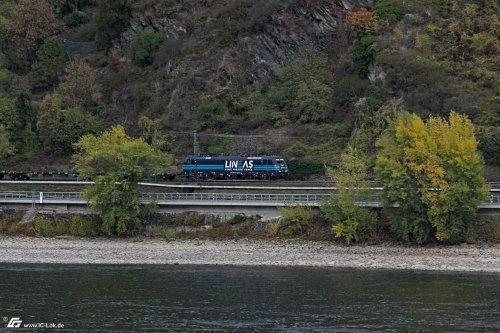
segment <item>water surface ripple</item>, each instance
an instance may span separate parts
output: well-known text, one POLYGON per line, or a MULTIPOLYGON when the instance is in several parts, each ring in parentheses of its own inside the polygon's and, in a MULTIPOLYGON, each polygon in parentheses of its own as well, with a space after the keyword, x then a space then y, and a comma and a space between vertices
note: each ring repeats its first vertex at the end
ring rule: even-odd
MULTIPOLYGON (((50 322, 66 324, 60 332, 327 332, 487 332, 500 331, 499 307, 500 275, 494 274, 417 272, 405 271, 376 271, 324 268, 244 267, 222 266, 176 266, 50 265, 0 264, 0 318, 21 317, 24 323, 50 322)), ((8 324, 0 322, 0 332, 8 324)), ((11 329, 18 332, 26 329, 11 329)))

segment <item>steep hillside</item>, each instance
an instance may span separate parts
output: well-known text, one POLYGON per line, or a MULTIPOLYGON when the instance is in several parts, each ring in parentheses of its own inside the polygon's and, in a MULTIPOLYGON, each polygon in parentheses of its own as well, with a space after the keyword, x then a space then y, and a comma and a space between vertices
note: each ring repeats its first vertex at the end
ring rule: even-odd
POLYGON ((113 124, 124 124, 130 134, 143 137, 157 148, 172 151, 179 160, 193 149, 193 131, 197 131, 197 151, 208 153, 271 153, 282 154, 307 170, 321 170, 323 164, 334 165, 346 144, 351 141, 373 153, 375 140, 387 124, 387 118, 404 109, 422 116, 446 115, 452 110, 467 114, 476 124, 490 178, 495 178, 500 156, 499 5, 495 0, 417 0, 410 3, 400 0, 177 0, 38 0, 6 0, 0 6, 0 143, 3 163, 0 167, 46 169, 67 166, 73 142, 86 133, 96 133, 113 124))

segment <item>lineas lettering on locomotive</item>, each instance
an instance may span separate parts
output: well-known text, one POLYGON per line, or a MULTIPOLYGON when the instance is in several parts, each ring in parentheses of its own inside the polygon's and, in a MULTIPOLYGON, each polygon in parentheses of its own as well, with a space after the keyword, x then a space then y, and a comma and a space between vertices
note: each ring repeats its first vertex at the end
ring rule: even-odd
POLYGON ((225 163, 225 170, 242 170, 240 169, 251 171, 253 168, 253 160, 237 161, 239 160, 226 160, 225 163))

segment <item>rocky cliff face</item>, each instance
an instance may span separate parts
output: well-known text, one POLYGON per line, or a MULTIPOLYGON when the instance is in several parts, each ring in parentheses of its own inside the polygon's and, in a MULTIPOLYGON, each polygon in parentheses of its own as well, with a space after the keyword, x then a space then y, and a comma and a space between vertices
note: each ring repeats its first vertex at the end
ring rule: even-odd
MULTIPOLYGON (((151 26, 157 31, 164 31, 167 39, 157 52, 153 66, 142 73, 148 77, 144 81, 154 93, 150 97, 153 106, 149 112, 153 116, 160 116, 175 122, 191 119, 195 108, 199 103, 201 96, 214 94, 217 90, 224 89, 235 80, 244 80, 247 85, 255 81, 272 79, 272 69, 278 65, 284 65, 301 56, 320 52, 331 56, 335 53, 346 53, 345 45, 335 45, 334 41, 347 32, 342 27, 348 9, 373 6, 373 0, 356 0, 332 1, 302 0, 212 1, 197 1, 187 9, 185 4, 177 4, 167 8, 161 5, 136 7, 132 15, 129 27, 115 43, 112 52, 119 57, 122 66, 131 62, 130 44, 136 33, 146 27, 151 26)), ((131 105, 127 100, 133 93, 130 86, 122 86, 122 92, 114 91, 114 96, 109 96, 109 103, 131 105)))

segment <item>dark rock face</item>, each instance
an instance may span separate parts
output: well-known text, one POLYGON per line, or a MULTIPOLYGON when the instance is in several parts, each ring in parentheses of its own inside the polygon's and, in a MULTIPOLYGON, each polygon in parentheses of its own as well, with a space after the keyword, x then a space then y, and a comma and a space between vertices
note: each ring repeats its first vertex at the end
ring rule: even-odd
POLYGON ((202 95, 213 95, 217 90, 225 87, 236 78, 243 78, 249 83, 259 80, 266 81, 272 79, 272 69, 278 65, 284 65, 301 56, 307 56, 315 53, 330 54, 332 47, 332 37, 339 33, 339 21, 344 23, 347 10, 373 6, 373 0, 318 1, 314 0, 259 0, 241 6, 236 14, 229 12, 227 22, 218 22, 219 17, 231 4, 216 6, 215 1, 199 8, 194 8, 188 16, 177 7, 166 9, 159 6, 143 10, 134 11, 128 28, 114 46, 116 53, 120 55, 125 63, 130 63, 131 59, 129 46, 137 31, 149 25, 156 30, 165 32, 168 47, 159 49, 153 73, 148 73, 148 81, 160 81, 160 86, 154 88, 158 91, 157 98, 161 99, 161 109, 156 111, 160 115, 175 121, 189 120, 202 95), (228 36, 224 43, 216 42, 221 36, 228 36), (187 45, 193 48, 192 52, 186 52, 187 45), (176 48, 180 48, 181 52, 172 52, 176 48))

